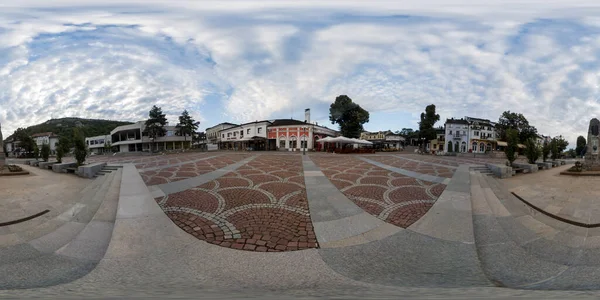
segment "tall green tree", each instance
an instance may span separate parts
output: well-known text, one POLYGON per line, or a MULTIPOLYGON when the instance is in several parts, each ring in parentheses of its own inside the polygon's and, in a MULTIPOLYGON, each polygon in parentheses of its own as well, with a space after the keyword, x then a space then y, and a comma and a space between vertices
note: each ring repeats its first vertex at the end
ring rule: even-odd
POLYGON ((329 119, 332 124, 338 124, 340 127, 341 134, 346 137, 353 138, 359 138, 362 131, 364 131, 363 124, 369 122, 369 113, 357 104, 352 101, 353 100, 346 95, 339 95, 330 106, 330 114, 329 119))
POLYGON ((49 160, 50 152, 50 146, 46 143, 45 142, 42 146, 41 151, 41 156, 44 162, 47 162, 49 160))
POLYGON ((550 154, 552 145, 550 144, 552 143, 548 142, 545 141, 542 148, 542 157, 544 162, 546 162, 550 154))
POLYGON ((402 128, 402 130, 398 132, 401 136, 408 137, 412 135, 415 131, 411 128, 402 128))
POLYGON ((507 145, 504 150, 505 154, 510 166, 512 166, 512 164, 516 159, 518 148, 519 139, 518 136, 518 131, 515 129, 510 128, 506 130, 506 139, 507 145))
POLYGON ((581 156, 583 152, 586 147, 586 141, 585 137, 579 135, 576 141, 576 145, 575 152, 577 156, 581 156))
POLYGON ((166 130, 164 127, 167 122, 166 115, 163 113, 161 108, 154 105, 149 113, 149 119, 145 123, 146 128, 146 132, 148 132, 148 136, 152 139, 154 148, 155 150, 156 142, 156 138, 166 135, 166 130))
POLYGON ((200 122, 194 120, 189 114, 187 110, 184 110, 181 116, 179 116, 179 125, 178 123, 176 127, 178 134, 179 134, 184 136, 184 140, 187 145, 187 135, 189 135, 193 137, 200 124, 200 122))
POLYGON ((540 147, 534 139, 529 139, 525 144, 526 148, 525 151, 525 155, 528 159, 528 163, 533 164, 535 164, 539 157, 540 157, 541 151, 540 147))
POLYGON ((424 148, 424 142, 436 139, 437 135, 434 126, 436 122, 440 120, 439 114, 436 114, 436 107, 434 104, 430 104, 425 108, 425 112, 421 113, 419 125, 419 132, 420 142, 424 148))
POLYGON ((71 144, 71 140, 68 136, 64 135, 59 137, 59 141, 56 145, 56 158, 58 163, 62 163, 62 159, 66 154, 70 152, 71 144))
POLYGON ((506 141, 507 137, 507 133, 508 129, 513 129, 517 131, 518 138, 520 143, 524 143, 528 140, 533 138, 537 138, 537 129, 530 125, 528 121, 523 114, 508 111, 504 111, 500 117, 496 127, 500 135, 500 139, 506 141))
POLYGON ((34 143, 33 158, 38 159, 40 154, 40 150, 36 143, 34 143))
POLYGON ((74 128, 73 133, 74 155, 77 162, 78 167, 79 166, 83 165, 85 161, 88 154, 88 150, 86 145, 85 143, 85 139, 80 129, 78 128, 74 128))
POLYGON ((560 157, 563 152, 567 147, 569 143, 561 136, 559 136, 551 139, 550 145, 551 157, 553 160, 561 158, 560 157))

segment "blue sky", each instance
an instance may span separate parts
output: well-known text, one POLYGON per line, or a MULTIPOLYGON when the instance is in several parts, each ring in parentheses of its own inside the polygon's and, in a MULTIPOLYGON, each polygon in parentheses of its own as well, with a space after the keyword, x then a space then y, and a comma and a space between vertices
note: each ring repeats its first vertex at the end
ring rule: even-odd
POLYGON ((566 136, 573 145, 578 135, 586 133, 589 119, 600 116, 599 91, 600 85, 600 24, 598 4, 593 1, 485 1, 454 0, 388 1, 308 1, 296 2, 274 1, 87 1, 83 3, 67 0, 52 1, 22 0, 17 4, 0 1, 0 120, 5 137, 18 127, 36 124, 51 118, 72 116, 134 121, 144 119, 153 104, 161 106, 173 123, 184 108, 202 122, 202 129, 221 122, 244 122, 253 120, 292 117, 303 120, 304 108, 311 108, 312 120, 333 128, 328 119, 328 108, 338 94, 348 95, 371 113, 371 120, 364 128, 368 130, 399 130, 405 127, 416 128, 420 114, 428 104, 436 104, 441 118, 472 116, 497 120, 503 110, 522 112, 542 134, 566 136))

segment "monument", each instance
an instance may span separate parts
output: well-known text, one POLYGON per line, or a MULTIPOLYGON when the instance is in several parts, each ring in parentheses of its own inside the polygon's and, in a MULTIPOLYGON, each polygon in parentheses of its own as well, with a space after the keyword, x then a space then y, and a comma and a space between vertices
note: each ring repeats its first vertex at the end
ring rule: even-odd
POLYGON ((600 160, 599 156, 600 138, 600 121, 594 117, 590 121, 587 138, 586 152, 584 158, 583 169, 587 171, 600 171, 600 160))
POLYGON ((5 167, 6 163, 6 156, 4 151, 3 138, 1 128, 1 123, 0 125, 0 170, 1 170, 5 167))

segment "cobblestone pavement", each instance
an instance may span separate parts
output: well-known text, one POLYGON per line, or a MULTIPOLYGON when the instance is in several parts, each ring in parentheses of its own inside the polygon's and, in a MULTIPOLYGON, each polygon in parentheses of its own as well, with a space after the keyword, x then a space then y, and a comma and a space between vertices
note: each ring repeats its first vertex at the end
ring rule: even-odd
POLYGON ((157 199, 159 204, 170 218, 185 231, 202 240, 225 247, 248 251, 271 252, 298 250, 319 247, 312 226, 305 189, 301 156, 297 155, 276 155, 262 154, 247 164, 217 179, 192 189, 157 199))
MULTIPOLYGON (((145 182, 148 186, 178 181, 208 173, 240 161, 251 156, 248 154, 223 154, 216 157, 201 160, 180 165, 175 165, 179 162, 171 158, 167 161, 173 161, 173 164, 167 164, 163 161, 157 162, 165 168, 163 168, 139 172, 145 182)), ((157 163, 150 163, 145 166, 151 165, 153 166, 157 163)))
MULTIPOLYGON (((347 197, 367 212, 387 222, 400 227, 406 228, 422 217, 432 206, 445 189, 445 185, 424 181, 386 170, 358 159, 352 156, 334 156, 314 155, 310 157, 336 187, 347 197)), ((369 156, 370 160, 376 156, 369 156)))
POLYGON ((398 157, 387 155, 389 156, 369 156, 368 158, 381 163, 394 167, 400 168, 418 173, 431 175, 440 177, 449 178, 453 176, 455 169, 443 167, 422 162, 417 162, 400 158, 398 157))
POLYGON ((430 163, 435 164, 446 165, 450 167, 457 167, 459 166, 461 162, 444 159, 434 156, 426 155, 404 154, 397 154, 399 155, 394 155, 395 157, 408 159, 409 160, 417 160, 421 161, 425 163, 430 163))

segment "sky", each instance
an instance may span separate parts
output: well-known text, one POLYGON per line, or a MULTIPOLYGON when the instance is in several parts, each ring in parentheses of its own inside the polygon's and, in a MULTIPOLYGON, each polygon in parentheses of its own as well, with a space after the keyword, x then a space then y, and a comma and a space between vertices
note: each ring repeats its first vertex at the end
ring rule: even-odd
POLYGON ((221 122, 245 122, 265 119, 286 118, 304 119, 304 108, 311 108, 311 121, 337 129, 328 120, 329 106, 338 95, 346 95, 370 112, 370 121, 364 128, 369 131, 417 128, 420 114, 428 104, 435 104, 442 120, 435 125, 440 126, 446 118, 467 116, 497 120, 505 110, 521 113, 544 135, 563 135, 573 147, 578 135, 586 135, 589 119, 600 116, 600 16, 600 4, 595 1, 500 1, 441 0, 369 1, 314 0, 298 1, 142 1, 0 0, 0 121, 5 138, 17 128, 41 123, 51 118, 78 117, 133 121, 145 119, 152 105, 160 106, 173 124, 185 108, 201 123, 201 131, 221 122))

